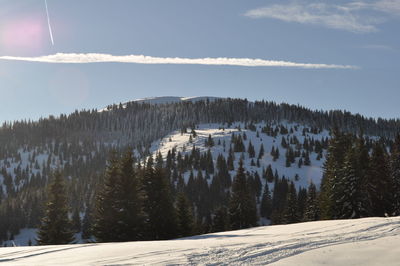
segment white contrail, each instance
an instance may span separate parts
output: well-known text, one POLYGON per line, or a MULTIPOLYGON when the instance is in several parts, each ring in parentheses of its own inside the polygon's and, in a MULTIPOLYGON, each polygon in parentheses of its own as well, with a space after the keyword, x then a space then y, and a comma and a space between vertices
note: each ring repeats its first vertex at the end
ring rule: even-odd
POLYGON ((52 31, 50 20, 50 18, 48 9, 47 0, 45 0, 45 5, 46 9, 47 19, 49 31, 50 36, 52 44, 53 45, 54 45, 54 41, 52 31))
POLYGON ((243 58, 200 58, 156 57, 140 55, 127 55, 119 56, 107 54, 88 53, 84 54, 66 53, 56 53, 58 54, 34 57, 0 56, 0 60, 10 60, 36 62, 47 63, 108 63, 112 62, 117 63, 155 64, 170 64, 193 65, 224 65, 233 66, 256 67, 283 67, 294 68, 317 69, 356 69, 359 67, 348 65, 324 64, 302 63, 283 61, 243 58))

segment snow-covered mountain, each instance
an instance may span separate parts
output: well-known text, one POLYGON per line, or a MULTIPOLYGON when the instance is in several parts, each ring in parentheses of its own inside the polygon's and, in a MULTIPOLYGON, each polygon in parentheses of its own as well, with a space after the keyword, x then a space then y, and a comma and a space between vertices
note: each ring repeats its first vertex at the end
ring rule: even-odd
POLYGON ((288 225, 266 226, 242 230, 217 233, 166 241, 128 242, 122 243, 64 245, 58 246, 18 247, 0 248, 0 262, 9 265, 137 265, 262 265, 268 264, 284 266, 291 265, 392 265, 398 265, 400 250, 400 217, 391 218, 367 218, 355 220, 343 220, 311 222, 288 225))
MULTIPOLYGON (((262 101, 250 103, 242 99, 222 99, 206 97, 161 97, 141 99, 124 104, 110 106, 107 112, 83 111, 33 122, 18 121, 13 125, 4 124, 0 129, 0 243, 8 245, 27 245, 34 237, 35 230, 40 222, 41 212, 40 206, 45 200, 46 188, 53 169, 60 168, 66 180, 71 211, 80 213, 82 220, 95 201, 95 189, 104 173, 110 150, 115 147, 120 153, 130 147, 135 150, 138 158, 142 161, 150 155, 156 156, 160 152, 163 156, 165 165, 170 162, 168 173, 174 193, 184 184, 184 191, 190 196, 200 222, 215 215, 214 211, 222 204, 227 204, 226 200, 231 188, 231 183, 237 171, 239 160, 243 160, 248 179, 256 199, 259 215, 263 195, 267 184, 272 199, 276 180, 285 178, 288 185, 292 181, 300 194, 312 182, 319 188, 330 135, 329 129, 335 124, 348 133, 357 133, 361 124, 366 135, 386 137, 387 144, 400 125, 397 121, 367 119, 360 116, 338 111, 326 112, 309 110, 303 107, 262 101), (223 182, 212 184, 219 171, 218 161, 221 156, 228 165, 231 158, 231 164, 223 182), (206 206, 200 206, 205 198, 209 201, 206 206), (144 105, 140 102, 152 103, 144 105)), ((268 224, 269 220, 261 217, 260 224, 268 224)))

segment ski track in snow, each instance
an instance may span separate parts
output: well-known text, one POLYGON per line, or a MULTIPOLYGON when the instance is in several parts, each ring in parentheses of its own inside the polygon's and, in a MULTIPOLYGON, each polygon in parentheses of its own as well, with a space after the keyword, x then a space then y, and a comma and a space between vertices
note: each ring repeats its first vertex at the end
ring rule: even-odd
MULTIPOLYGON (((360 243, 377 240, 389 240, 395 251, 400 242, 400 217, 392 218, 369 218, 353 220, 320 221, 288 225, 266 226, 234 231, 224 232, 166 241, 157 241, 75 245, 53 246, 20 247, 0 248, 0 264, 9 265, 145 265, 259 265, 279 263, 285 263, 285 259, 295 259, 298 254, 305 254, 309 251, 319 251, 318 256, 328 256, 322 251, 325 246, 334 249, 343 244, 355 244, 345 252, 359 251, 360 243)), ((379 254, 378 259, 385 256, 385 254, 379 254)), ((331 265, 328 257, 326 257, 327 264, 331 265)))
MULTIPOLYGON (((372 225, 368 222, 365 222, 365 227, 352 231, 343 233, 349 228, 349 225, 336 225, 331 229, 323 230, 316 232, 299 232, 292 235, 289 239, 281 241, 267 241, 267 243, 242 245, 238 247, 234 246, 215 248, 211 248, 204 253, 194 254, 189 258, 191 264, 221 265, 244 264, 254 265, 255 264, 268 264, 273 263, 288 257, 312 250, 328 246, 343 244, 360 241, 366 241, 393 235, 400 233, 400 227, 392 228, 393 222, 389 221, 376 225, 372 225)), ((400 226, 400 221, 396 222, 400 226)), ((266 239, 269 239, 267 234, 266 239)))

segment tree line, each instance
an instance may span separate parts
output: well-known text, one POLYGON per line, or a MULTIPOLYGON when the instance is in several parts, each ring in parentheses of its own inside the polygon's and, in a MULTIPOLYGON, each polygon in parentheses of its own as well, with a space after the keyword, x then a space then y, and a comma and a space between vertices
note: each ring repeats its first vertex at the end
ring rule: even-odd
MULTIPOLYGON (((201 216, 201 211, 194 202, 192 192, 189 188, 190 177, 187 184, 183 181, 175 182, 168 173, 167 161, 159 153, 155 159, 149 157, 146 162, 137 161, 129 151, 122 154, 112 153, 108 162, 103 181, 97 192, 95 209, 92 213, 88 234, 94 236, 97 241, 108 242, 142 240, 162 240, 204 233, 246 228, 259 225, 259 217, 271 220, 271 224, 282 224, 329 219, 350 219, 375 216, 391 216, 400 215, 400 135, 396 138, 392 146, 388 147, 378 139, 369 146, 364 137, 341 132, 336 129, 329 143, 320 190, 311 182, 308 188, 296 188, 294 182, 285 177, 273 176, 273 190, 268 189, 271 182, 267 181, 261 195, 251 176, 246 172, 241 159, 231 184, 221 190, 226 192, 220 205, 214 206, 208 216, 201 216)), ((60 242, 49 242, 49 235, 58 230, 49 228, 50 224, 69 226, 66 200, 60 188, 55 188, 59 175, 55 175, 55 182, 50 188, 50 197, 39 234, 39 244, 59 244, 60 242), (48 222, 55 217, 65 217, 59 222, 48 222), (57 210, 61 215, 51 214, 57 210)), ((227 165, 220 156, 217 171, 223 173, 227 165)), ((71 235, 65 235, 66 230, 58 229, 65 238, 63 243, 71 242, 71 235)))

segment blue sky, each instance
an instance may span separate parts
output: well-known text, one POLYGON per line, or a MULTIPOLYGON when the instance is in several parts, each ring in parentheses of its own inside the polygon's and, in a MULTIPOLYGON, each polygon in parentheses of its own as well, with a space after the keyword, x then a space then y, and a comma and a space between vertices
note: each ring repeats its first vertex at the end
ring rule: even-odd
POLYGON ((72 53, 86 54, 93 53, 116 56, 131 55, 143 55, 162 58, 247 58, 313 64, 352 66, 357 68, 315 68, 263 66, 240 66, 185 64, 83 63, 71 64, 0 60, 0 121, 19 119, 35 119, 52 114, 69 113, 82 108, 100 108, 109 104, 139 98, 155 96, 200 96, 204 95, 247 98, 251 100, 262 99, 299 104, 315 109, 344 109, 368 116, 389 118, 400 117, 399 107, 400 91, 400 33, 400 0, 350 1, 289 1, 179 0, 47 0, 55 45, 51 45, 44 0, 0 0, 0 57, 5 56, 33 58, 61 53, 65 55, 72 53))

